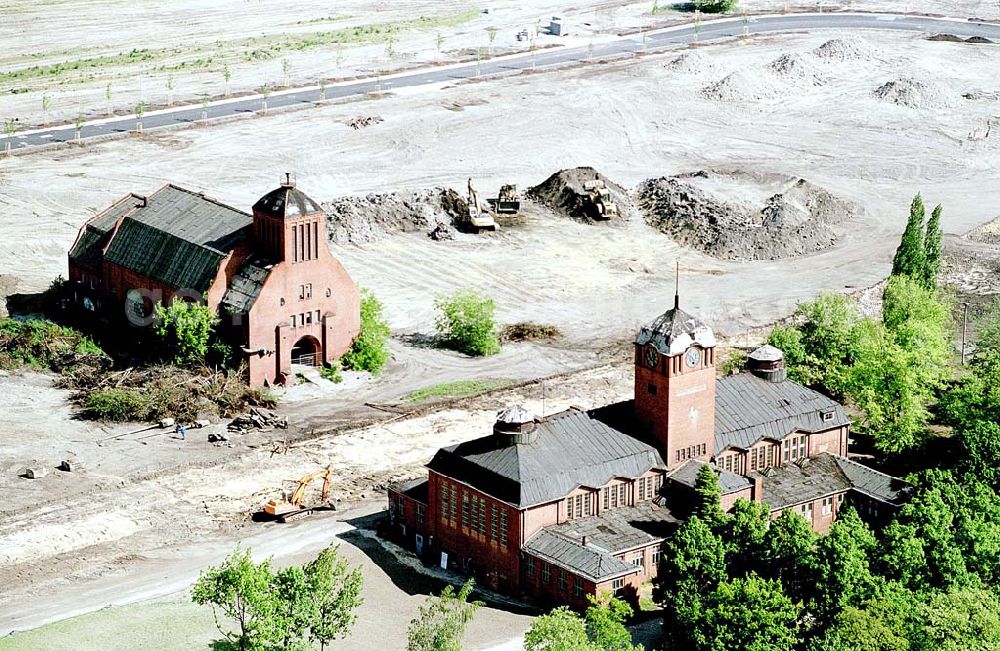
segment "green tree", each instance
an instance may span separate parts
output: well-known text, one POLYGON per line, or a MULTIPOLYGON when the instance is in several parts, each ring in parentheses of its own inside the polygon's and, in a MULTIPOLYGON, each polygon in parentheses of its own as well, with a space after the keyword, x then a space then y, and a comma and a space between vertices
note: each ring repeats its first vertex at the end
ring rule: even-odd
POLYGON ((310 639, 320 644, 321 650, 325 650, 329 643, 347 635, 357 619, 356 610, 363 602, 361 595, 363 580, 360 568, 351 568, 345 559, 339 556, 337 547, 328 547, 321 552, 317 558, 306 565, 304 571, 312 597, 315 609, 310 625, 310 639))
POLYGON ((871 571, 869 557, 876 545, 876 540, 867 526, 861 520, 854 509, 849 507, 840 511, 828 534, 818 540, 816 558, 816 613, 828 622, 842 607, 857 606, 864 602, 877 583, 871 571))
POLYGON ((269 559, 259 564, 253 562, 250 550, 237 550, 218 567, 211 567, 200 575, 192 591, 192 600, 199 605, 208 605, 212 607, 218 629, 224 637, 242 651, 262 651, 277 638, 281 632, 277 627, 279 607, 278 595, 271 589, 274 578, 269 559), (219 619, 220 614, 235 623, 236 631, 222 624, 219 619))
POLYGON ((837 613, 831 625, 822 631, 807 647, 809 651, 910 651, 910 641, 915 611, 919 604, 912 593, 898 585, 890 584, 859 607, 849 606, 837 613))
POLYGON ((664 629, 670 642, 678 649, 690 644, 696 619, 702 607, 702 600, 726 578, 725 545, 706 523, 695 515, 683 522, 665 544, 657 576, 653 580, 653 599, 664 607, 664 629))
POLYGON ((975 347, 975 355, 973 360, 1000 360, 1000 298, 997 298, 977 322, 977 341, 975 347))
POLYGON ((565 606, 557 608, 546 614, 533 618, 524 639, 524 651, 602 651, 590 641, 584 621, 575 613, 565 606))
POLYGON ((734 11, 738 5, 738 0, 695 0, 694 4, 697 9, 705 13, 728 13, 734 11))
POLYGON ((439 313, 436 322, 437 331, 443 336, 447 345, 463 353, 473 356, 482 356, 495 354, 500 351, 500 347, 495 317, 495 303, 492 298, 487 298, 470 289, 463 289, 450 296, 439 295, 434 304, 439 313))
POLYGON ((926 269, 926 261, 924 240, 925 220, 925 209, 921 195, 918 193, 911 202, 909 217, 893 260, 891 276, 906 276, 921 281, 925 277, 926 269))
POLYGON ((720 583, 714 591, 706 596, 703 607, 696 620, 694 634, 694 649, 708 651, 729 651, 735 649, 743 649, 749 651, 791 651, 797 640, 797 622, 800 609, 783 593, 780 582, 760 578, 753 574, 746 577, 720 583))
POLYGON ((767 556, 766 540, 770 522, 770 509, 764 504, 739 498, 735 503, 722 529, 722 537, 727 546, 727 563, 730 569, 730 575, 745 575, 751 573, 762 574, 761 567, 767 556))
POLYGON ((642 645, 633 645, 631 634, 625 626, 627 619, 633 615, 633 609, 629 604, 622 600, 606 596, 600 599, 588 595, 590 605, 585 614, 586 631, 590 641, 598 651, 643 651, 642 645))
POLYGON ((814 375, 814 370, 807 365, 808 357, 803 340, 803 332, 796 327, 791 325, 778 325, 773 328, 767 339, 766 343, 771 345, 783 351, 785 364, 788 371, 788 377, 796 382, 807 385, 815 384, 818 380, 814 375))
POLYGON ((360 331, 350 350, 341 357, 341 362, 346 368, 378 374, 390 359, 389 342, 391 331, 385 319, 383 305, 370 290, 362 288, 360 310, 361 322, 360 331))
POLYGON ((927 224, 924 239, 924 255, 925 259, 924 274, 922 280, 923 285, 929 289, 936 288, 941 266, 942 244, 943 231, 941 225, 942 206, 938 204, 933 210, 927 224))
POLYGON ((408 630, 408 638, 407 651, 461 651, 462 641, 466 627, 482 604, 468 601, 474 585, 473 579, 469 579, 457 593, 451 585, 445 587, 439 596, 429 596, 424 605, 419 607, 419 615, 411 621, 408 630))
POLYGON ((218 316, 204 304, 175 300, 167 308, 158 302, 154 308, 154 331, 175 364, 196 365, 204 362, 215 327, 218 322, 218 316))
POLYGON ((952 591, 933 595, 922 610, 923 624, 917 635, 913 648, 917 651, 942 651, 993 650, 1000 649, 1000 602, 992 591, 982 588, 958 588, 952 591))
POLYGON ((293 565, 278 571, 273 578, 273 590, 277 605, 275 610, 273 624, 277 631, 277 638, 280 642, 280 649, 294 651, 309 649, 306 639, 307 629, 317 616, 310 586, 303 568, 293 565))
POLYGON ((721 506, 721 490, 718 475, 711 465, 706 463, 700 465, 696 476, 694 488, 695 497, 693 507, 693 513, 712 528, 718 527, 726 518, 721 506))
POLYGON ((763 566, 762 576, 779 580, 785 588, 786 593, 797 602, 807 602, 812 598, 814 591, 814 575, 815 569, 817 536, 803 516, 791 510, 786 510, 768 526, 764 541, 763 566))
POLYGON ((846 296, 832 293, 823 293, 813 301, 800 304, 794 315, 801 324, 797 326, 779 326, 774 329, 767 342, 783 350, 790 378, 803 384, 822 386, 834 394, 842 394, 843 374, 848 361, 847 355, 855 336, 855 330, 859 320, 857 309, 846 296))

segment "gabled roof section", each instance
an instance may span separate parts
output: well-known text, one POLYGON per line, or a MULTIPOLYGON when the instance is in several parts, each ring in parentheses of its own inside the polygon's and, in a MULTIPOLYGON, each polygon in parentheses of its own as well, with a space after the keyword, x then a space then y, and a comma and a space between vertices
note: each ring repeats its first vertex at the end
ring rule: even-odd
POLYGON ((69 253, 71 259, 87 263, 97 263, 103 258, 103 251, 119 219, 141 205, 143 197, 134 194, 130 194, 123 197, 106 209, 89 220, 81 230, 69 253))
MULTIPOLYGON (((752 482, 747 478, 729 471, 712 466, 710 466, 715 472, 718 477, 722 495, 743 490, 752 486, 752 482)), ((702 466, 709 465, 702 461, 692 459, 686 462, 673 471, 669 476, 670 480, 692 488, 695 486, 698 472, 702 466)))
POLYGON ((730 446, 745 450, 765 437, 780 441, 795 431, 816 432, 850 424, 850 420, 841 405, 827 396, 791 381, 771 382, 746 372, 718 379, 716 386, 715 455, 730 446), (833 413, 830 420, 824 420, 823 414, 833 413))
POLYGON ((592 581, 598 582, 635 572, 638 568, 619 559, 613 555, 662 542, 679 522, 668 509, 644 502, 638 506, 607 510, 598 515, 569 521, 543 528, 524 545, 524 551, 592 581))
POLYGON ((176 288, 204 291, 211 285, 222 259, 242 240, 249 235, 253 219, 248 215, 205 196, 168 184, 147 198, 138 197, 135 204, 124 216, 117 231, 113 233, 105 255, 107 260, 176 288))
POLYGON ((447 447, 438 451, 427 467, 438 473, 465 483, 494 497, 520 508, 559 499, 581 485, 596 487, 604 484, 614 477, 635 478, 652 468, 666 468, 659 453, 651 446, 614 429, 579 410, 570 410, 538 420, 537 437, 531 443, 515 443, 494 435, 447 447))
POLYGON ((248 313, 257 299, 266 280, 269 275, 273 265, 269 260, 257 257, 253 257, 246 260, 232 278, 222 300, 222 305, 230 308, 236 313, 248 313))
POLYGON ((880 472, 862 464, 840 456, 832 456, 835 462, 841 471, 852 484, 853 489, 884 502, 895 504, 905 501, 913 490, 913 486, 904 480, 880 472))
POLYGON ((672 309, 666 311, 650 324, 641 328, 634 343, 643 346, 651 343, 662 355, 673 356, 683 352, 692 345, 696 344, 702 347, 712 347, 716 345, 715 335, 711 328, 695 317, 688 314, 675 305, 672 309))

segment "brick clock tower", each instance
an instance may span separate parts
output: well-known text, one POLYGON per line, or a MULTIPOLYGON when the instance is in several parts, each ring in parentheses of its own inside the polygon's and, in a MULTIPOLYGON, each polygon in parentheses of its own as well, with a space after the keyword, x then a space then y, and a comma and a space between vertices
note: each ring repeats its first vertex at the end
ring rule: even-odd
POLYGON ((668 468, 673 469, 692 458, 708 462, 713 455, 715 420, 715 339, 713 331, 704 323, 679 309, 679 297, 675 294, 674 307, 640 330, 635 342, 635 407, 637 420, 656 440, 668 468))

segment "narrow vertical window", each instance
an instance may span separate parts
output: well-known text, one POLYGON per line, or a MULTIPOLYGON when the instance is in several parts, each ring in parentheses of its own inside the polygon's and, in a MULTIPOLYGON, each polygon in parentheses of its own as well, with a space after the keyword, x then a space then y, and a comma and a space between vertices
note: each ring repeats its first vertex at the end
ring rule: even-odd
POLYGON ((314 259, 318 258, 319 243, 318 226, 318 221, 313 223, 313 238, 314 250, 313 257, 314 259))
POLYGON ((298 228, 293 226, 292 230, 293 236, 293 261, 295 262, 299 261, 298 228))

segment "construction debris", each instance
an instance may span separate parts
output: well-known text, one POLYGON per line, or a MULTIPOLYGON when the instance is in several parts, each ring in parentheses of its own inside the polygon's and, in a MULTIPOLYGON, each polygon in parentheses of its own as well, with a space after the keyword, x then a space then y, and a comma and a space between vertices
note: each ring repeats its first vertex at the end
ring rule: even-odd
POLYGON ((348 124, 352 129, 357 130, 380 123, 384 121, 381 116, 375 115, 377 116, 363 116, 357 117, 349 121, 348 124))
POLYGON ((446 224, 442 223, 438 223, 434 229, 427 234, 431 239, 436 241, 449 240, 454 240, 454 230, 446 224))
POLYGON ((286 429, 288 425, 287 418, 282 417, 275 413, 264 409, 255 408, 251 408, 248 413, 238 416, 231 421, 227 428, 229 431, 242 434, 252 430, 286 429))
POLYGON ((83 467, 81 463, 75 460, 63 460, 58 467, 59 470, 66 472, 76 472, 82 470, 83 467))
POLYGON ((517 214, 520 209, 520 201, 516 185, 510 184, 503 184, 500 188, 497 198, 491 198, 487 200, 494 211, 499 214, 517 214))
POLYGON ((164 418, 159 421, 159 428, 167 428, 175 426, 175 419, 167 417, 169 418, 164 418))
POLYGON ((48 474, 48 470, 43 467, 29 467, 24 469, 20 476, 27 479, 38 479, 44 477, 48 474))
POLYGON ((220 432, 210 432, 207 438, 209 443, 223 442, 227 442, 229 439, 224 433, 220 432))
POLYGON ((390 193, 340 197, 322 205, 328 216, 328 230, 330 241, 339 244, 362 244, 381 240, 392 234, 408 232, 432 232, 440 223, 450 227, 456 220, 464 219, 468 212, 467 202, 453 190, 444 188, 433 188, 409 193, 390 193))

